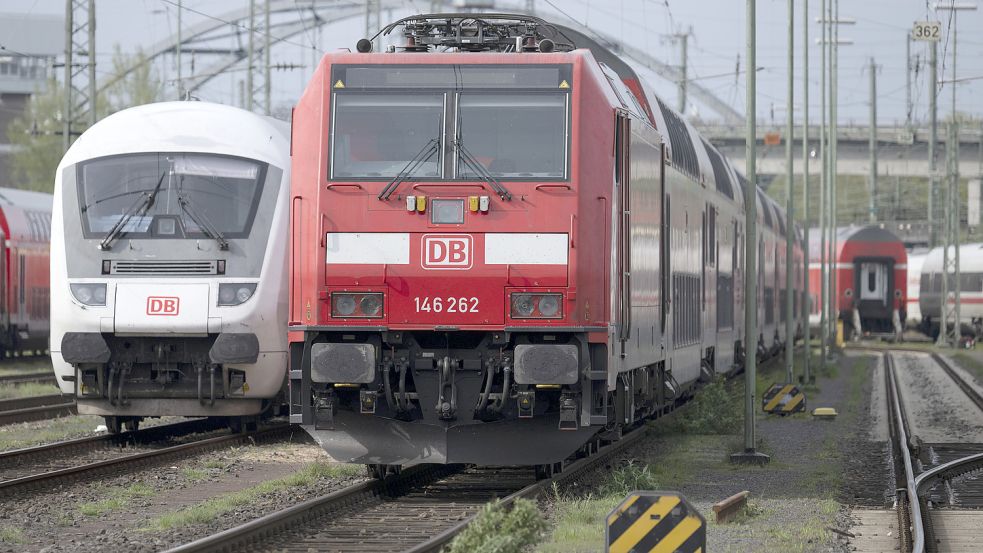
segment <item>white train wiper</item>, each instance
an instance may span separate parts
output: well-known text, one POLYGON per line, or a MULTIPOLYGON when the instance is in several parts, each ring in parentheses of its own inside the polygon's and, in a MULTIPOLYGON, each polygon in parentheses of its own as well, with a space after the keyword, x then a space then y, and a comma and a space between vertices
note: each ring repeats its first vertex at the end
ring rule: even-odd
POLYGON ((204 234, 218 243, 220 250, 224 251, 229 249, 229 244, 221 232, 217 229, 203 216, 194 209, 186 195, 182 192, 177 192, 177 198, 180 206, 192 219, 199 227, 204 234))
POLYGON ((409 160, 405 166, 400 170, 394 178, 384 189, 379 195, 378 199, 383 200, 387 200, 404 180, 411 177, 417 170, 440 150, 441 144, 439 138, 433 138, 423 146, 419 152, 409 160))
POLYGON ((112 242, 122 233, 122 230, 132 217, 138 212, 146 213, 153 205, 160 189, 163 181, 167 173, 163 172, 154 188, 143 196, 137 199, 127 210, 105 236, 98 246, 100 250, 105 251, 110 250, 112 242))

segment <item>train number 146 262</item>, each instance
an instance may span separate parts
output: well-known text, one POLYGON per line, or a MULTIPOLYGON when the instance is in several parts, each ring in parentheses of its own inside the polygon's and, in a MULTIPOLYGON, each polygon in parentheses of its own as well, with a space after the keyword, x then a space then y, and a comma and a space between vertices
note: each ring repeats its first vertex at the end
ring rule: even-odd
POLYGON ((436 297, 414 297, 415 312, 438 313, 479 313, 479 299, 475 297, 450 297, 446 298, 436 297))

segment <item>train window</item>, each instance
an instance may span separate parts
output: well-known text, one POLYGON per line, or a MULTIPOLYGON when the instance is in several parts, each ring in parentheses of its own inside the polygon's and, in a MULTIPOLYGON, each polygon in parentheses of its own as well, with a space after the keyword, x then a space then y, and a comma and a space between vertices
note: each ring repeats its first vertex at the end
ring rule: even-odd
MULTIPOLYGON (((536 94, 520 93, 492 94, 464 93, 459 96, 457 131, 459 145, 464 148, 495 177, 512 178, 565 178, 567 160, 567 93, 536 94)), ((475 169, 459 158, 456 164, 458 178, 478 178, 475 169)))
POLYGON ((334 95, 331 166, 332 178, 366 178, 391 179, 405 168, 416 166, 411 177, 440 177, 442 173, 441 145, 445 96, 441 93, 427 94, 339 94, 334 95))
POLYGON ((123 229, 123 233, 144 238, 173 238, 207 236, 209 230, 218 232, 227 238, 242 238, 248 236, 259 202, 265 177, 265 166, 255 161, 228 156, 172 153, 151 153, 115 156, 95 159, 79 165, 78 186, 84 234, 87 238, 101 237, 107 233, 127 214, 131 214, 123 229), (181 232, 161 236, 154 222, 161 218, 180 222, 181 232))

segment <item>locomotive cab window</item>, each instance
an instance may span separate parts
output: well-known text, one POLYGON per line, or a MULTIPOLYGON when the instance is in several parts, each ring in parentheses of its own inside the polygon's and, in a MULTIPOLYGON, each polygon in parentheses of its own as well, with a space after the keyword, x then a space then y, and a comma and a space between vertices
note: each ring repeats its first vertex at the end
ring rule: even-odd
POLYGON ((122 155, 96 159, 79 165, 77 178, 84 237, 89 238, 103 238, 118 224, 122 224, 121 232, 131 237, 148 238, 195 238, 219 235, 225 238, 243 238, 248 236, 258 207, 266 171, 265 164, 246 159, 219 155, 172 153, 147 153, 122 155))
POLYGON ((334 106, 332 146, 332 178, 392 178, 404 170, 412 170, 410 177, 441 178, 444 94, 376 94, 347 93, 334 95, 334 106))
POLYGON ((456 162, 457 177, 463 179, 479 178, 483 168, 474 167, 470 157, 482 164, 489 174, 500 178, 561 178, 565 177, 567 141, 567 95, 563 93, 539 94, 496 94, 462 93, 458 101, 458 156, 456 162))

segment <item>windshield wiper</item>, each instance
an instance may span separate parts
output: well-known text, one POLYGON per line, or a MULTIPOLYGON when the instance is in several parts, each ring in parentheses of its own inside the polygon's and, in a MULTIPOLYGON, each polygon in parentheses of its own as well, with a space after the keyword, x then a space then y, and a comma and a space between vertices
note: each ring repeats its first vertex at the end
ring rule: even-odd
POLYGON ((458 151, 459 158, 472 168, 473 171, 479 176, 498 194, 501 199, 510 201, 513 197, 510 193, 490 172, 487 168, 476 159, 464 145, 459 137, 455 142, 455 146, 458 151))
POLYGON ((167 172, 165 171, 161 175, 155 187, 144 196, 137 199, 110 230, 99 244, 99 249, 105 251, 110 250, 112 242, 122 233, 122 230, 132 217, 138 212, 146 213, 153 205, 167 172))
POLYGON ((220 250, 224 251, 229 249, 229 244, 221 232, 214 227, 208 220, 194 209, 186 195, 182 192, 178 192, 177 197, 180 206, 192 219, 199 227, 204 234, 218 243, 220 250))
POLYGON ((439 138, 433 138, 423 146, 419 152, 410 159, 378 196, 379 200, 387 200, 404 180, 411 177, 417 170, 440 150, 440 142, 439 138))

